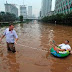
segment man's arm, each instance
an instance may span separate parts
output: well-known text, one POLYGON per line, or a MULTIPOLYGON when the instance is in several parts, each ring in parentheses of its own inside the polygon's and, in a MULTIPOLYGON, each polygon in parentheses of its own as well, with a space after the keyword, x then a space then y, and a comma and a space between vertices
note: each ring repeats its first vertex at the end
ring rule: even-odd
POLYGON ((56 50, 61 51, 67 51, 65 49, 61 49, 57 47, 55 47, 56 50))
POLYGON ((1 38, 0 37, 0 42, 1 42, 3 38, 4 38, 6 34, 6 30, 5 30, 1 38))
POLYGON ((14 31, 15 43, 16 45, 18 40, 18 36, 16 32, 17 31, 14 31))
POLYGON ((0 43, 2 40, 5 36, 4 34, 0 39, 0 43))
POLYGON ((66 50, 71 51, 71 49, 68 49, 66 50))
POLYGON ((18 38, 15 39, 15 44, 17 44, 18 38))
POLYGON ((67 50, 63 49, 58 48, 59 51, 65 51, 67 50))
MULTIPOLYGON (((58 49, 60 51, 66 51, 66 49, 58 49)), ((67 49, 69 51, 71 51, 71 49, 67 49)))

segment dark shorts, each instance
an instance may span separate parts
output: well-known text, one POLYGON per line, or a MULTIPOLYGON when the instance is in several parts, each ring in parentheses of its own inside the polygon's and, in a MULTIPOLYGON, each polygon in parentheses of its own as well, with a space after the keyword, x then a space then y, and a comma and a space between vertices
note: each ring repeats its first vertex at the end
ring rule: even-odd
POLYGON ((7 43, 7 49, 8 51, 12 51, 12 52, 16 51, 15 48, 15 44, 13 43, 7 43))

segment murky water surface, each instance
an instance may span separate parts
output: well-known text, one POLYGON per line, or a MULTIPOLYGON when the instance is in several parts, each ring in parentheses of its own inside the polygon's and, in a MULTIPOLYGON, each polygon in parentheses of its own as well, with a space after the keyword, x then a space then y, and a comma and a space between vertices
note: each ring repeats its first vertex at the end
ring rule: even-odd
MULTIPOLYGON (((29 22, 28 24, 24 23, 26 24, 18 24, 15 26, 15 30, 16 30, 19 37, 18 44, 16 46, 16 51, 18 51, 14 54, 10 52, 7 52, 5 38, 3 40, 2 44, 0 44, 0 72, 65 72, 63 71, 68 72, 72 72, 72 55, 68 56, 67 58, 63 58, 63 59, 53 57, 50 53, 50 48, 54 46, 52 43, 53 40, 55 40, 57 44, 63 43, 65 39, 68 39, 70 42, 71 48, 72 46, 72 27, 64 26, 60 25, 56 25, 55 27, 55 25, 42 23, 35 21, 31 21, 33 22, 29 22)), ((3 31, 7 28, 5 27, 1 28, 0 29, 0 37, 3 33, 3 31)))

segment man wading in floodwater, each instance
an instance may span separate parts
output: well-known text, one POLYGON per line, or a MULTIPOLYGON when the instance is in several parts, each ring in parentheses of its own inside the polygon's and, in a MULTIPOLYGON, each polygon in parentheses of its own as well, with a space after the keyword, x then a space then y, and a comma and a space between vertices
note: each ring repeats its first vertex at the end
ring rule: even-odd
POLYGON ((14 54, 16 52, 15 47, 15 45, 18 39, 18 37, 15 30, 14 29, 14 25, 10 24, 12 25, 9 25, 9 29, 8 27, 4 32, 3 36, 0 38, 0 43, 5 36, 6 36, 7 49, 8 51, 12 51, 14 54))

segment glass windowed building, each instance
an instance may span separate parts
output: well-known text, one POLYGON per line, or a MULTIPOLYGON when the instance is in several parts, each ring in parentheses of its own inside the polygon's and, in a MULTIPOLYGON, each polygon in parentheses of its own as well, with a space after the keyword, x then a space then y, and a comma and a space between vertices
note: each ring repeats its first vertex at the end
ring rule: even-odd
POLYGON ((72 11, 72 0, 56 0, 55 7, 55 14, 60 13, 68 14, 69 13, 72 11))
POLYGON ((51 11, 52 5, 52 0, 42 0, 42 2, 41 13, 42 15, 40 16, 44 17, 49 15, 47 14, 51 11))
POLYGON ((32 6, 28 6, 28 18, 32 18, 32 6))
POLYGON ((23 16, 23 19, 27 19, 27 7, 24 5, 20 5, 20 15, 23 16))
POLYGON ((6 0, 5 8, 5 12, 7 12, 12 13, 16 15, 17 18, 18 16, 18 8, 14 5, 16 4, 8 4, 6 0))

